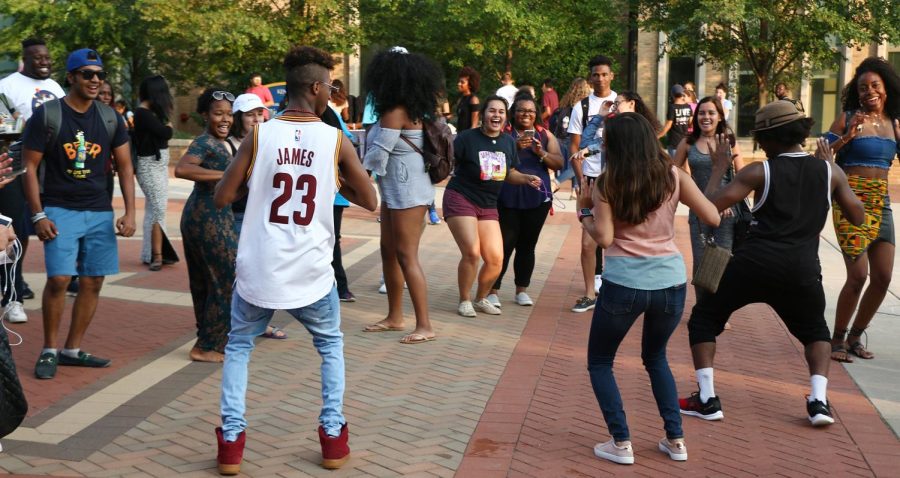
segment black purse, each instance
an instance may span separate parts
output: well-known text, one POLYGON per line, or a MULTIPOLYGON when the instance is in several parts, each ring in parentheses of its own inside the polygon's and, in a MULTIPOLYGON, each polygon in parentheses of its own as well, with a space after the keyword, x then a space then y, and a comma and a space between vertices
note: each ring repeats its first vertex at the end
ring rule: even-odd
POLYGON ((22 387, 17 375, 15 363, 12 356, 6 332, 0 324, 0 438, 7 436, 15 430, 22 422, 27 414, 28 406, 22 387))

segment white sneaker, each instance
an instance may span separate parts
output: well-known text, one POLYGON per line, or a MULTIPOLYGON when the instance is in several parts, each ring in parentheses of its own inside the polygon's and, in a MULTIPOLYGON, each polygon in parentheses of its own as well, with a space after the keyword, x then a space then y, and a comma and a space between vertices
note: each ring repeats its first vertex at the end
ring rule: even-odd
POLYGON ((457 312, 460 316, 467 317, 476 317, 477 315, 471 301, 463 301, 459 303, 457 312))
POLYGON ((492 305, 497 308, 502 308, 502 305, 499 298, 497 294, 489 294, 486 298, 488 302, 492 305))
POLYGON ((597 274, 599 275, 595 275, 595 279, 594 288, 596 294, 599 295, 600 287, 601 289, 602 280, 601 275, 597 274))
POLYGON ((485 298, 480 300, 473 303, 474 308, 476 311, 485 313, 491 315, 501 315, 501 310, 493 305, 485 298))
POLYGON ((27 322, 28 318, 24 310, 22 303, 17 301, 10 301, 5 308, 4 312, 7 318, 10 323, 23 323, 27 322))
POLYGON ((515 298, 515 302, 521 306, 531 306, 535 303, 533 301, 527 293, 523 291, 517 294, 515 298))
POLYGON ((387 294, 387 290, 386 285, 382 280, 378 289, 378 293, 383 294, 387 294))

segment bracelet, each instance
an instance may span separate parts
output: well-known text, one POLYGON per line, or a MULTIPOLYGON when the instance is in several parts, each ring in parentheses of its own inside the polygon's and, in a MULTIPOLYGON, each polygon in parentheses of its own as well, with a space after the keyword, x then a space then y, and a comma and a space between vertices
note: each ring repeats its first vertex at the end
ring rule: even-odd
POLYGON ((35 224, 41 220, 45 219, 49 219, 48 218, 47 214, 43 211, 34 214, 31 218, 32 223, 35 224))

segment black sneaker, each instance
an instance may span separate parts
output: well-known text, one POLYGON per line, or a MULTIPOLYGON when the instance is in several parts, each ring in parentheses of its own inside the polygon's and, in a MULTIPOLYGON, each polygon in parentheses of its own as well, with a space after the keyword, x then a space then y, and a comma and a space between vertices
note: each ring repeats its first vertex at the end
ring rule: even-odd
POLYGON ((579 313, 588 311, 595 308, 596 300, 585 296, 579 299, 578 300, 571 310, 579 313))
POLYGON ((349 291, 347 291, 343 293, 339 293, 339 300, 342 302, 355 302, 356 300, 355 296, 348 290, 349 291))
POLYGON ((710 398, 705 404, 701 401, 699 392, 695 392, 686 398, 679 399, 680 414, 698 417, 705 420, 722 420, 724 416, 719 398, 714 396, 710 398))
POLYGON ((40 355, 35 367, 35 376, 39 379, 51 379, 55 377, 57 369, 58 358, 56 354, 49 352, 47 352, 40 355))
POLYGON ((35 295, 35 294, 28 284, 23 282, 23 287, 22 291, 21 298, 26 300, 33 299, 34 299, 35 295))
POLYGON ((807 411, 809 420, 813 426, 817 427, 830 425, 834 423, 834 420, 831 414, 830 407, 829 405, 819 400, 814 400, 812 401, 807 401, 807 411))
POLYGON ((66 295, 72 297, 76 297, 78 293, 79 289, 78 280, 78 276, 73 276, 66 290, 66 295))
POLYGON ((64 354, 60 353, 59 358, 59 364, 66 366, 77 366, 97 368, 101 368, 108 367, 112 361, 108 359, 103 359, 81 351, 79 351, 77 358, 70 357, 64 354))

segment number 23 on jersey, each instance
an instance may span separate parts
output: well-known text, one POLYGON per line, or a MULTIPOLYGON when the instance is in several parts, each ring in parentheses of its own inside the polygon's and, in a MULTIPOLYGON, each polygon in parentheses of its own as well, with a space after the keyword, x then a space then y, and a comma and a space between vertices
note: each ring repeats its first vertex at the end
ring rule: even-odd
POLYGON ((272 202, 269 217, 270 223, 283 224, 293 223, 300 226, 308 226, 311 222, 315 213, 316 206, 315 202, 317 181, 314 175, 306 174, 300 175, 295 179, 291 174, 284 172, 278 172, 273 177, 272 187, 281 191, 277 198, 272 202), (295 192, 299 195, 299 209, 291 211, 288 204, 295 192))

